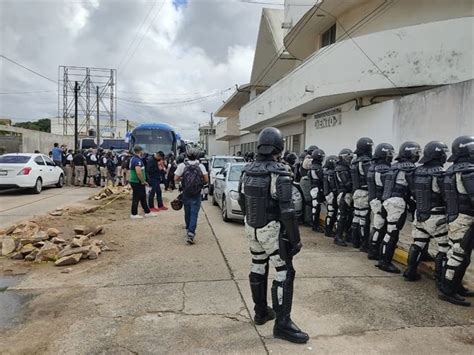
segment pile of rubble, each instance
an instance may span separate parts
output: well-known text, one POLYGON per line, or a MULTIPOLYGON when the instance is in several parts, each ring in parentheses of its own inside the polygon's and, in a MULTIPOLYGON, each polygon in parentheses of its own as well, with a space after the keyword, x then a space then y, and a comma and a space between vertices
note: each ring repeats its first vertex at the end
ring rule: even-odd
POLYGON ((131 190, 130 186, 114 186, 108 185, 110 186, 105 187, 99 191, 99 192, 92 196, 91 197, 90 199, 96 200, 100 200, 105 199, 113 195, 123 195, 128 194, 132 191, 131 190))
POLYGON ((54 228, 48 228, 45 232, 36 222, 30 222, 13 225, 5 230, 0 230, 0 237, 1 251, 2 255, 18 260, 24 259, 25 261, 38 262, 53 261, 56 266, 63 266, 76 264, 85 259, 97 259, 102 251, 110 250, 102 240, 92 238, 103 232, 103 226, 99 226, 92 228, 85 226, 78 226, 74 227, 75 236, 70 240, 66 240, 60 237, 60 233, 58 229, 54 228))

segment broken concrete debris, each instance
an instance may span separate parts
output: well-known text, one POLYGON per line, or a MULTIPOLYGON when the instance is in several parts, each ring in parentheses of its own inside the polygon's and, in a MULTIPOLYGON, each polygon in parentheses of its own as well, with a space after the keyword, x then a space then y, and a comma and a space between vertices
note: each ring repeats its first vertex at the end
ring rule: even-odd
POLYGON ((93 195, 90 199, 96 200, 100 200, 108 198, 112 196, 114 196, 130 194, 131 190, 132 189, 128 186, 125 187, 121 186, 107 186, 99 191, 97 194, 93 195))
POLYGON ((41 229, 39 225, 33 222, 27 222, 13 225, 6 229, 1 230, 0 239, 0 246, 1 254, 15 260, 21 260, 39 262, 45 262, 52 261, 57 266, 73 265, 78 263, 83 259, 93 260, 98 258, 103 251, 110 250, 102 240, 93 239, 94 236, 103 233, 104 229, 103 225, 93 226, 75 226, 73 229, 76 235, 70 240, 60 237, 61 231, 55 228, 49 228, 45 231, 41 229))

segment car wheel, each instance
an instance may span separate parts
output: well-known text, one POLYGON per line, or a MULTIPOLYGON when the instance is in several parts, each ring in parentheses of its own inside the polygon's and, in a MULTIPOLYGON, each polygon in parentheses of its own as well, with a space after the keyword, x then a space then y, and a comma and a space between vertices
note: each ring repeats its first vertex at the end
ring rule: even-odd
POLYGON ((35 186, 32 188, 32 192, 35 194, 40 194, 42 190, 42 182, 41 178, 38 178, 36 181, 35 186))
POLYGON ((218 206, 217 200, 215 199, 215 195, 212 195, 212 200, 211 198, 212 202, 213 207, 214 206, 218 206))
POLYGON ((64 185, 64 177, 62 173, 59 178, 58 183, 55 185, 59 188, 62 188, 64 185))
POLYGON ((225 196, 223 196, 222 203, 222 218, 224 222, 228 222, 231 220, 228 218, 227 209, 227 205, 225 196))
POLYGON ((209 195, 213 196, 214 194, 214 187, 211 183, 209 186, 209 195))

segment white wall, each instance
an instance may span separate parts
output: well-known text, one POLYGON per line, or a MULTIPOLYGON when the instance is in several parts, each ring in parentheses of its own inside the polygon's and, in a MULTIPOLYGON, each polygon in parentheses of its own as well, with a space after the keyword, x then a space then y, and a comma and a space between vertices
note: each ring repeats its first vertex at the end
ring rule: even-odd
POLYGON ((333 127, 319 129, 315 128, 315 118, 306 119, 306 147, 312 144, 317 145, 326 152, 326 155, 336 154, 343 148, 349 148, 354 150, 357 139, 364 136, 371 137, 374 141, 375 145, 384 142, 394 145, 396 151, 402 142, 409 140, 417 141, 422 147, 431 140, 442 140, 450 147, 453 140, 460 135, 474 135, 474 79, 461 83, 440 87, 362 108, 356 112, 354 102, 340 106, 342 123, 333 127))
POLYGON ((326 155, 336 155, 344 148, 355 149, 356 142, 360 137, 367 136, 372 138, 376 144, 384 142, 393 142, 392 132, 391 128, 394 109, 393 101, 387 101, 382 103, 363 108, 357 111, 355 109, 355 101, 341 106, 341 123, 333 127, 318 129, 315 128, 315 118, 308 118, 306 121, 306 133, 305 146, 316 145, 325 151, 326 155))
POLYGON ((393 132, 393 138, 396 143, 400 143, 407 140, 414 140, 423 145, 432 140, 443 140, 450 148, 452 140, 461 135, 474 135, 474 80, 471 80, 453 85, 449 85, 407 96, 395 101, 394 109, 393 132))
POLYGON ((228 154, 229 149, 229 145, 227 141, 217 141, 215 135, 210 135, 208 138, 209 147, 208 148, 208 153, 207 151, 208 156, 217 155, 224 155, 228 154))

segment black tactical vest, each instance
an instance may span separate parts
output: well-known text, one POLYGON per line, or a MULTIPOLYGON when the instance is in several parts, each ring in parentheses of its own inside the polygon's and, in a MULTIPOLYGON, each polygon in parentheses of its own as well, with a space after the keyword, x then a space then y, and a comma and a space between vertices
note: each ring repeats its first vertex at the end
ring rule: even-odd
POLYGON ((413 175, 416 168, 415 164, 411 162, 396 162, 387 173, 386 179, 384 185, 384 192, 381 200, 386 200, 392 197, 398 197, 408 199, 410 193, 410 189, 413 185, 413 175), (405 178, 408 184, 407 186, 397 183, 397 178, 399 174, 405 174, 405 178))
POLYGON ((474 194, 474 164, 467 162, 462 163, 456 163, 449 167, 445 173, 444 184, 446 207, 446 212, 448 216, 448 222, 454 221, 457 217, 459 213, 474 216, 474 204, 469 195, 470 192, 471 196, 474 194), (468 193, 460 193, 458 183, 462 183, 464 190, 468 193), (458 181, 457 174, 464 175, 466 184, 462 180, 458 181))
POLYGON ((441 189, 443 188, 444 172, 443 168, 440 166, 433 166, 429 167, 421 166, 415 170, 414 177, 414 193, 416 200, 417 219, 420 221, 424 221, 429 218, 432 210, 436 208, 438 212, 442 212, 445 206, 441 189), (433 180, 436 180, 440 191, 433 191, 433 180))
POLYGON ((389 163, 385 162, 374 162, 369 166, 367 176, 367 180, 369 197, 369 201, 372 201, 374 199, 382 200, 382 197, 384 189, 384 184, 387 174, 391 167, 389 163), (376 176, 379 175, 382 185, 377 185, 376 176))

